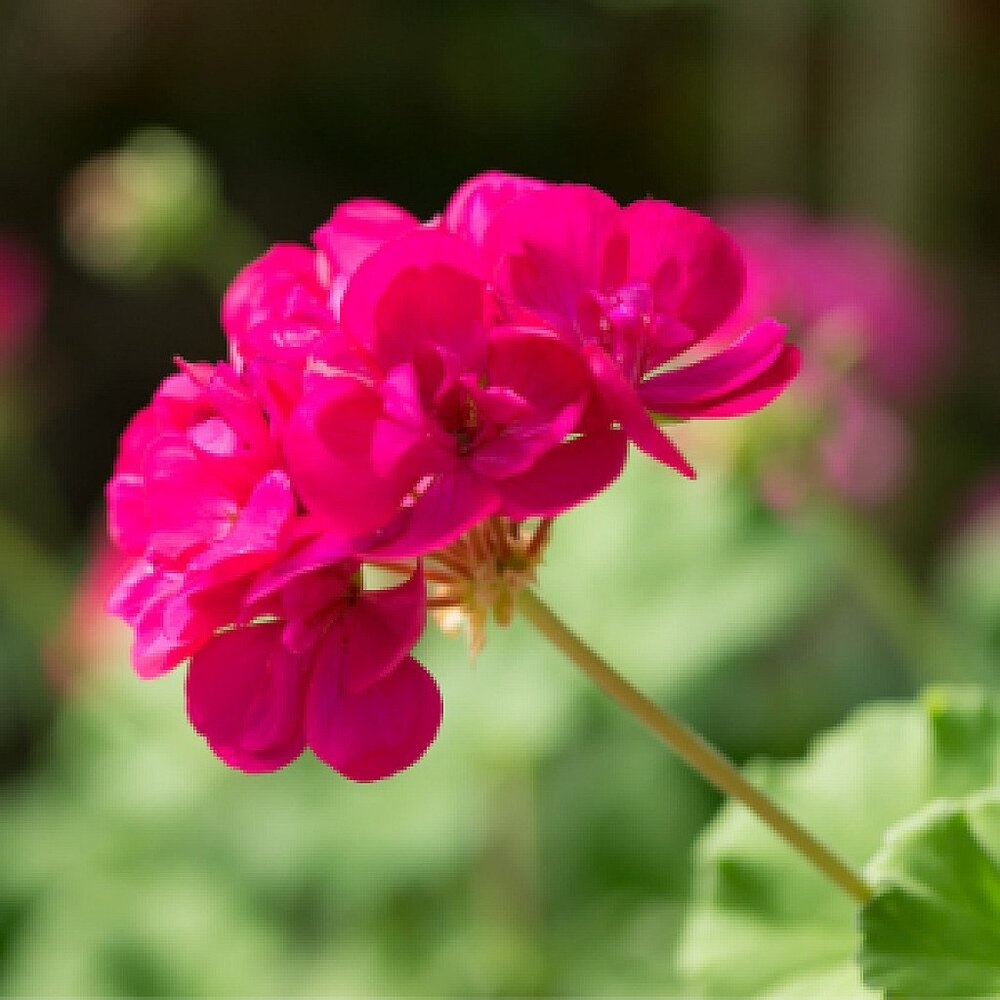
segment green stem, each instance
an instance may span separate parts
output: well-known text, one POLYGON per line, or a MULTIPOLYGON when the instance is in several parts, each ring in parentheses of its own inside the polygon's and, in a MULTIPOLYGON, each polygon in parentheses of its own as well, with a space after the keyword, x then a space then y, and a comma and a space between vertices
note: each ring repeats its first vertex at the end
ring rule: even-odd
POLYGON ((771 799, 747 781, 734 765, 688 726, 655 704, 580 640, 548 607, 534 592, 526 589, 519 596, 519 609, 535 628, 603 690, 676 752, 708 781, 722 792, 739 800, 773 831, 859 904, 864 905, 872 896, 872 889, 840 858, 788 815, 771 799))

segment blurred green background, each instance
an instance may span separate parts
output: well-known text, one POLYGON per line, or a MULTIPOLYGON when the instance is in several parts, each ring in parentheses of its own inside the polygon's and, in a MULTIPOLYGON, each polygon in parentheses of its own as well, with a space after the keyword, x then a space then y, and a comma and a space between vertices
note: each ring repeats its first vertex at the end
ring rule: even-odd
MULTIPOLYGON (((799 756, 813 737, 863 701, 911 693, 929 679, 992 678, 1000 650, 1000 424, 1000 8, 989 0, 475 1, 6 0, 0 7, 0 237, 32 257, 36 306, 0 371, 0 985, 4 995, 126 996, 345 995, 686 995, 673 953, 690 887, 693 841, 718 806, 716 795, 521 626, 495 631, 474 666, 460 644, 428 631, 420 653, 443 687, 447 711, 440 739, 413 770, 374 786, 354 786, 307 758, 272 776, 227 772, 183 718, 180 672, 150 684, 130 675, 125 631, 102 617, 101 498, 121 429, 179 355, 200 360, 223 356, 217 297, 234 270, 273 240, 306 240, 336 202, 362 194, 392 199, 429 218, 463 178, 490 167, 599 185, 623 202, 650 194, 704 210, 776 199, 818 219, 863 218, 945 288, 950 330, 934 390, 913 407, 892 406, 909 440, 909 473, 889 495, 863 507, 812 480, 804 503, 770 504, 752 455, 769 447, 779 417, 753 422, 736 446, 724 433, 683 439, 702 476, 692 485, 636 456, 620 484, 560 522, 540 580, 548 601, 631 678, 737 758, 799 756)), ((13 312, 0 252, 0 327, 13 312)))

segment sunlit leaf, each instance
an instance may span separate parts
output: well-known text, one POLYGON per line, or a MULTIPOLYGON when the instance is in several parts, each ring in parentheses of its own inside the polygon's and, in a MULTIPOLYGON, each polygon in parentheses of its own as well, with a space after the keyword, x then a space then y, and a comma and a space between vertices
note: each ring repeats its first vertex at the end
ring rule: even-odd
POLYGON ((880 886, 875 897, 861 912, 862 949, 859 957, 866 981, 891 997, 1000 997, 1000 798, 996 791, 959 803, 940 801, 888 831, 884 850, 874 859, 869 872, 880 886))
MULTIPOLYGON (((856 906, 739 805, 728 804, 698 842, 695 899, 680 946, 679 961, 692 982, 708 996, 814 1000, 818 997, 861 998, 878 996, 863 985, 854 958, 860 945, 856 906)), ((888 828, 938 797, 964 795, 993 784, 1000 778, 1000 698, 974 690, 935 688, 914 704, 883 704, 860 709, 834 731, 820 738, 803 761, 750 767, 751 776, 796 817, 859 869, 876 853, 888 828)))

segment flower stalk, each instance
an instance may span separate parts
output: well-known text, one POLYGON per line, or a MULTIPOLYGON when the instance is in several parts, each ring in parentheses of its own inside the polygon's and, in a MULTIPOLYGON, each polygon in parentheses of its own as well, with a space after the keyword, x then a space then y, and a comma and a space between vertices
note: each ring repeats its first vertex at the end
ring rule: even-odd
POLYGON ((723 793, 739 800, 776 834, 860 905, 868 903, 874 891, 848 864, 780 808, 778 804, 749 782, 728 759, 684 723, 652 702, 573 633, 532 590, 526 588, 519 593, 519 609, 535 628, 604 691, 677 753, 709 782, 723 793))

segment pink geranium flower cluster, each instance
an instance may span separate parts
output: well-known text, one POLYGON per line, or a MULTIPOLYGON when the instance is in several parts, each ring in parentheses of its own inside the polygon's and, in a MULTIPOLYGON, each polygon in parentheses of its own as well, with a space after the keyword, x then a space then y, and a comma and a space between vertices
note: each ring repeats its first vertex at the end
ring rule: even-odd
POLYGON ((817 484, 856 504, 875 505, 891 497, 904 481, 911 463, 911 435, 902 413, 927 398, 952 365, 956 351, 955 321, 947 292, 938 280, 887 232, 865 222, 817 219, 790 205, 766 204, 732 207, 721 216, 742 247, 747 259, 747 287, 742 303, 719 332, 723 340, 763 316, 776 315, 796 326, 805 359, 794 402, 807 414, 820 415, 821 434, 808 442, 804 455, 783 458, 777 446, 768 448, 764 492, 781 506, 795 505, 817 484))
POLYGON ((135 628, 134 665, 142 676, 155 676, 188 659, 187 708, 192 723, 224 762, 249 772, 286 765, 306 748, 352 780, 377 780, 419 759, 437 732, 443 708, 433 678, 411 655, 430 609, 460 606, 476 617, 483 602, 510 610, 510 588, 525 584, 552 518, 600 492, 621 473, 628 441, 685 476, 693 470, 658 421, 739 415, 773 399, 795 374, 799 358, 780 325, 765 319, 716 352, 680 368, 675 360, 704 341, 733 313, 743 295, 744 263, 732 238, 705 217, 663 202, 646 200, 624 207, 590 186, 555 184, 493 172, 468 180, 438 217, 424 223, 396 206, 370 199, 345 202, 313 236, 314 247, 278 244, 238 275, 222 303, 230 358, 216 364, 182 362, 126 430, 108 494, 111 537, 135 560, 112 598, 112 608, 135 628), (397 585, 371 589, 369 565, 396 575, 397 585))

